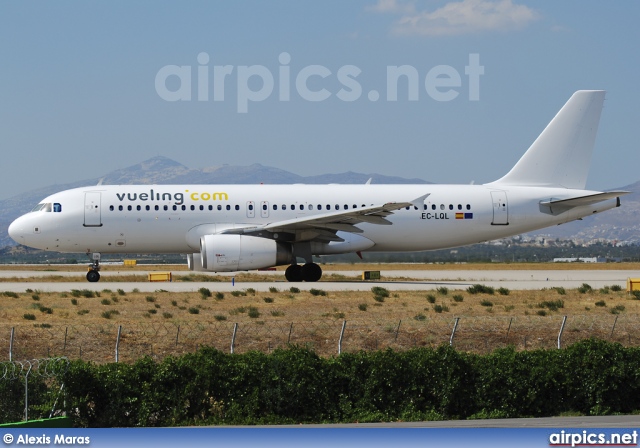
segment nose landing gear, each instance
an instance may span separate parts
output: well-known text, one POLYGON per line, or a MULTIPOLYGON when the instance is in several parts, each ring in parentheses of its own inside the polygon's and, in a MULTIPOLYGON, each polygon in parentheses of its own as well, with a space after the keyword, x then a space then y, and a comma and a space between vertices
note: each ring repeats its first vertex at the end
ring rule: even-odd
POLYGON ((100 279, 100 272, 99 274, 100 266, 100 261, 101 253, 93 253, 92 256, 93 262, 89 265, 89 269, 86 275, 87 281, 92 282, 98 282, 100 279))

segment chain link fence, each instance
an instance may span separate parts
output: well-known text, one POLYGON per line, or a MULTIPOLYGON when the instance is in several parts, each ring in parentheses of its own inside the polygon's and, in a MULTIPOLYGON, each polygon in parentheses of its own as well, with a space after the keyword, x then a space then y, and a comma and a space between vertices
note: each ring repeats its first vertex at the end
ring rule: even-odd
POLYGON ((253 321, 240 322, 154 323, 73 325, 44 327, 0 325, 0 360, 27 359, 57 356, 103 363, 112 362, 132 362, 144 356, 160 359, 170 355, 177 356, 197 350, 199 346, 211 346, 225 352, 241 353, 253 350, 267 352, 292 344, 309 347, 324 357, 346 352, 369 351, 387 349, 404 350, 417 347, 436 347, 443 344, 450 344, 462 351, 486 353, 502 347, 514 346, 519 350, 550 348, 569 345, 580 340, 593 337, 620 343, 626 346, 640 346, 640 316, 622 314, 607 316, 594 316, 582 315, 568 316, 563 328, 563 316, 477 317, 442 317, 394 321, 329 319, 310 322, 291 322, 265 323, 253 321))

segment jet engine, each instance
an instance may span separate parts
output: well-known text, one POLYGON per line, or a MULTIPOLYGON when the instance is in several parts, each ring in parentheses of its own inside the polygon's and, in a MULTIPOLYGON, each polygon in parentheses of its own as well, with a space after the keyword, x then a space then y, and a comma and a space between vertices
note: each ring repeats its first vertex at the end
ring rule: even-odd
POLYGON ((204 271, 225 272, 266 268, 291 263, 293 259, 292 247, 288 244, 265 238, 243 235, 221 234, 201 236, 200 243, 201 266, 204 271))

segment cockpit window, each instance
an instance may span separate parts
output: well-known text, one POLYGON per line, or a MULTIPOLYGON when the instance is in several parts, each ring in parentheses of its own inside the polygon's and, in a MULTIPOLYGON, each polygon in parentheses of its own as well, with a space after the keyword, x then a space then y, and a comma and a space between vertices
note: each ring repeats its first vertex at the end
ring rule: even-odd
POLYGON ((31 211, 32 212, 36 212, 40 211, 47 212, 61 212, 62 210, 61 204, 57 203, 40 203, 34 207, 31 211))

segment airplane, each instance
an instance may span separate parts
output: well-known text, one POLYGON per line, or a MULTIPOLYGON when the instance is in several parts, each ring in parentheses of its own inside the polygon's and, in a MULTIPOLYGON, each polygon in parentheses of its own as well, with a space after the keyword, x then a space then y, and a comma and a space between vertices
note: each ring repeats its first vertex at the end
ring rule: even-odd
POLYGON ((16 219, 8 229, 9 235, 19 244, 50 251, 87 254, 92 260, 85 278, 90 282, 99 282, 101 253, 186 253, 188 266, 191 271, 229 272, 253 270, 286 265, 285 278, 292 282, 321 280, 322 268, 313 261, 313 256, 348 253, 422 251, 469 245, 515 235, 575 220, 620 206, 620 196, 630 192, 585 190, 590 162, 606 91, 584 90, 575 92, 511 170, 497 181, 479 185, 377 185, 373 184, 347 185, 97 185, 63 191, 45 198, 28 213, 16 219))

